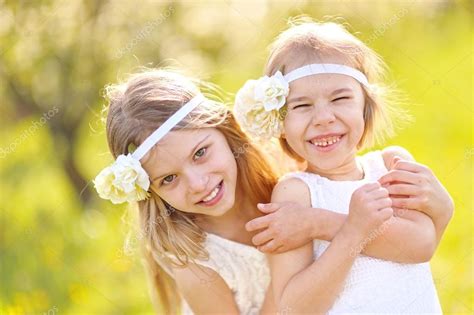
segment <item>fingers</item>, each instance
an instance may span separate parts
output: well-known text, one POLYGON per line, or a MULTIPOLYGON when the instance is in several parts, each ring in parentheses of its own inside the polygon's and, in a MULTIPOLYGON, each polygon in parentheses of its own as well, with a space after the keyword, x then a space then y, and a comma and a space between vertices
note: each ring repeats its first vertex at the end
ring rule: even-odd
POLYGON ((267 229, 262 232, 259 233, 252 238, 252 242, 255 246, 259 246, 264 244, 270 241, 273 237, 273 233, 272 233, 267 229))
POLYGON ((282 245, 283 246, 278 246, 276 249, 271 252, 267 252, 269 253, 276 254, 280 254, 285 252, 289 250, 289 249, 282 245))
POLYGON ((389 170, 390 168, 390 170, 394 168, 395 165, 398 161, 403 160, 398 156, 394 156, 390 164, 389 170))
POLYGON ((358 190, 365 191, 363 192, 369 193, 373 192, 375 190, 380 188, 381 186, 382 185, 378 182, 374 182, 372 183, 364 184, 364 185, 357 189, 358 190))
POLYGON ((405 213, 407 213, 407 211, 410 211, 406 208, 399 208, 394 206, 392 207, 393 211, 393 216, 400 217, 400 218, 404 217, 405 213))
POLYGON ((388 207, 384 208, 379 211, 379 215, 382 221, 385 221, 390 219, 393 215, 393 209, 391 207, 388 207))
POLYGON ((265 204, 263 203, 259 203, 258 205, 257 203, 257 208, 262 212, 267 213, 271 213, 276 211, 280 208, 281 204, 277 203, 269 203, 265 204))
POLYGON ((391 170, 380 178, 378 181, 381 185, 385 185, 394 182, 402 182, 412 184, 416 184, 420 182, 420 179, 419 174, 404 170, 391 170))
POLYGON ((418 186, 410 184, 393 184, 387 186, 386 189, 390 195, 397 195, 414 196, 420 193, 420 189, 418 186))
POLYGON ((379 189, 374 190, 370 193, 373 198, 377 200, 378 199, 388 198, 389 196, 389 192, 386 188, 382 187, 378 188, 379 189))
POLYGON ((415 162, 416 161, 399 160, 393 165, 393 169, 398 170, 404 170, 409 172, 420 173, 427 171, 429 168, 422 164, 415 162))
POLYGON ((380 209, 378 210, 380 211, 385 208, 391 208, 392 206, 392 199, 391 199, 387 197, 387 198, 380 199, 376 200, 374 206, 375 204, 376 209, 380 209))
POLYGON ((248 222, 247 222, 245 226, 246 230, 250 232, 253 231, 267 228, 270 223, 272 218, 271 219, 270 215, 266 215, 266 216, 259 217, 248 222))
POLYGON ((396 208, 407 209, 418 209, 419 207, 420 202, 419 201, 417 198, 391 198, 392 200, 392 206, 396 208))
POLYGON ((281 246, 276 243, 275 240, 272 240, 270 241, 264 245, 258 247, 258 251, 259 250, 266 253, 272 253, 276 251, 281 246))

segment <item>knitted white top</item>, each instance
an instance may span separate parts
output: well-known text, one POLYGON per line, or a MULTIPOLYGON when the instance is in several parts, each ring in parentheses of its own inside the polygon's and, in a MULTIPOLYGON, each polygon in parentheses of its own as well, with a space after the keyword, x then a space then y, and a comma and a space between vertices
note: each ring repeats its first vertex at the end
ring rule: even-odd
MULTIPOLYGON (((346 280, 342 291, 328 314, 355 313, 410 313, 423 314, 442 313, 430 269, 429 263, 415 264, 403 264, 374 258, 359 254, 346 280)), ((287 174, 284 178, 292 177, 301 179, 309 188, 311 196, 311 203, 313 208, 323 208, 339 213, 348 214, 350 201, 352 194, 356 189, 369 182, 374 182, 387 172, 381 152, 376 151, 357 158, 364 171, 364 179, 355 181, 333 181, 312 173, 298 172, 287 174)), ((314 240, 314 255, 315 259, 321 256, 330 243, 326 241, 314 240)), ((403 248, 393 250, 403 251, 403 248)))
MULTIPOLYGON (((264 254, 259 251, 254 247, 243 244, 223 238, 214 234, 207 233, 205 244, 205 248, 209 254, 209 260, 198 260, 197 263, 216 271, 224 280, 233 293, 235 301, 239 309, 241 314, 258 314, 263 304, 268 286, 270 282, 270 273, 267 259, 264 254)), ((183 299, 183 314, 193 314, 193 312, 183 299)))

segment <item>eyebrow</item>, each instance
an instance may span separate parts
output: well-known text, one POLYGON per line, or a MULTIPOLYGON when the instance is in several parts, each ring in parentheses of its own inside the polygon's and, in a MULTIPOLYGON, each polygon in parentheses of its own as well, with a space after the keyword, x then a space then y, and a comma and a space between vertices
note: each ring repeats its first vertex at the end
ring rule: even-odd
POLYGON ((308 97, 303 96, 294 98, 288 100, 287 103, 288 104, 293 103, 291 102, 302 101, 304 100, 308 97))
POLYGON ((350 88, 342 88, 335 90, 332 92, 331 91, 331 95, 333 95, 345 92, 352 92, 352 89, 350 88))
MULTIPOLYGON (((191 151, 189 155, 189 157, 191 157, 198 147, 200 145, 210 137, 210 134, 208 134, 195 145, 191 151)), ((156 180, 166 176, 167 174, 166 172, 165 174, 158 176, 156 176, 153 180, 152 178, 151 182, 157 181, 156 180)))

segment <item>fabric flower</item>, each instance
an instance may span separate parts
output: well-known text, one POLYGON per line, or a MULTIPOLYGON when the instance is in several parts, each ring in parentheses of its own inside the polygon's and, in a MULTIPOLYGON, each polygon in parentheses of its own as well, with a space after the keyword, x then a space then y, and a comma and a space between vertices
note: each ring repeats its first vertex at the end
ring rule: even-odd
POLYGON ((282 115, 280 112, 286 101, 286 98, 289 92, 288 84, 284 79, 282 73, 278 72, 273 76, 269 77, 265 76, 258 80, 248 80, 244 85, 237 93, 234 106, 234 113, 236 118, 243 130, 259 140, 268 140, 273 137, 280 137, 283 128, 282 115))
POLYGON ((148 191, 150 184, 149 178, 139 161, 135 159, 129 154, 127 155, 120 155, 112 165, 102 170, 97 176, 94 181, 95 188, 101 198, 111 200, 112 203, 117 204, 128 201, 129 202, 137 201, 146 199, 148 196, 148 191))
POLYGON ((256 82, 255 93, 255 100, 262 103, 266 111, 277 110, 284 106, 287 97, 289 93, 289 85, 280 71, 277 71, 274 75, 270 77, 266 76, 262 77, 256 82))

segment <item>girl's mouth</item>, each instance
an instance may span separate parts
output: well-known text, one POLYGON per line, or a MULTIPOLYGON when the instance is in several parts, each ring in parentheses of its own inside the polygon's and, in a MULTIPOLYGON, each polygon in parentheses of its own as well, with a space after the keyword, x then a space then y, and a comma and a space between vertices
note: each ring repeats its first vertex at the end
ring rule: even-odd
POLYGON ((197 203, 202 206, 212 206, 218 203, 222 198, 224 194, 224 185, 223 180, 202 200, 201 201, 197 203))
POLYGON ((328 152, 336 148, 345 135, 346 134, 342 134, 338 135, 334 135, 325 137, 319 137, 309 140, 310 145, 318 151, 323 152, 328 152))

